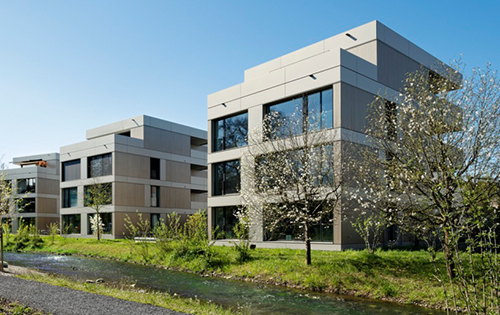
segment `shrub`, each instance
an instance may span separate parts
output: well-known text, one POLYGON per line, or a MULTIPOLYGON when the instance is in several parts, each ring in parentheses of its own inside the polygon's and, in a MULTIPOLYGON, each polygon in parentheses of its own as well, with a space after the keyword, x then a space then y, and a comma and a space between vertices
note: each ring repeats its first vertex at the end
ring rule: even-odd
POLYGON ((41 248, 43 245, 43 241, 39 234, 38 229, 33 225, 26 226, 22 220, 20 220, 20 225, 17 233, 12 238, 12 242, 9 242, 6 247, 8 250, 17 251, 41 248))

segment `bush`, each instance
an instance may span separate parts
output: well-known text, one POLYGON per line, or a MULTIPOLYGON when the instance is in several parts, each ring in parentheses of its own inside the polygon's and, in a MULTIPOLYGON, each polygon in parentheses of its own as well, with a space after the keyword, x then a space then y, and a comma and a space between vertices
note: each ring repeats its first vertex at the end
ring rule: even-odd
POLYGON ((248 229, 245 224, 240 221, 234 226, 233 231, 235 235, 238 239, 238 242, 233 242, 233 249, 238 253, 237 260, 239 264, 243 263, 247 261, 251 258, 250 251, 250 245, 248 229))
POLYGON ((36 249, 43 247, 43 241, 39 234, 38 229, 32 225, 26 226, 22 220, 20 220, 20 225, 17 233, 12 238, 12 242, 9 242, 6 246, 6 250, 17 251, 36 249))
POLYGON ((174 212, 171 214, 167 214, 167 222, 162 220, 154 227, 153 231, 153 235, 156 239, 157 245, 161 255, 173 250, 172 242, 178 240, 182 237, 182 227, 180 223, 180 217, 181 216, 174 212))

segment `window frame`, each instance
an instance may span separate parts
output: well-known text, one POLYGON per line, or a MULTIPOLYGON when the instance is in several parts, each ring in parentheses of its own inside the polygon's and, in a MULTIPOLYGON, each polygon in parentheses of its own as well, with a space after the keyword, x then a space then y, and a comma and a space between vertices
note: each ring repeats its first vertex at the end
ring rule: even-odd
POLYGON ((160 206, 160 186, 152 185, 150 187, 150 206, 154 208, 159 208, 160 206), (153 205, 153 188, 156 188, 156 205, 153 205))
POLYGON ((62 188, 61 191, 61 208, 71 208, 78 207, 78 187, 68 187, 66 188, 62 188), (68 192, 71 190, 76 190, 76 203, 73 207, 71 204, 71 193, 66 194, 65 192, 68 191, 68 192), (66 196, 70 197, 68 198, 70 199, 66 200, 66 196))
POLYGON ((106 153, 87 157, 87 178, 91 178, 114 175, 113 174, 113 155, 110 151, 110 153, 106 153), (95 159, 100 158, 101 160, 101 169, 104 170, 104 167, 102 166, 102 162, 105 156, 106 158, 108 155, 110 159, 109 170, 109 174, 102 174, 105 172, 102 172, 98 174, 93 174, 92 171, 92 160, 95 159))
POLYGON ((61 162, 61 182, 63 182, 75 180, 80 180, 81 178, 81 159, 76 159, 74 160, 73 160, 61 162), (66 176, 66 170, 65 165, 75 165, 77 164, 79 165, 78 169, 79 169, 77 176, 77 178, 67 179, 66 176))
POLYGON ((211 124, 212 132, 211 139, 212 137, 212 152, 218 152, 233 149, 244 147, 248 146, 248 111, 244 111, 233 114, 214 120, 213 119, 211 124), (226 121, 232 118, 239 116, 243 116, 244 114, 246 117, 246 133, 244 136, 244 145, 235 145, 231 147, 227 147, 226 140, 228 136, 227 135, 226 121), (218 139, 218 134, 219 126, 218 128, 219 121, 223 123, 222 131, 223 131, 221 147, 217 149, 218 139))
MULTIPOLYGON (((333 124, 334 120, 333 116, 334 108, 334 99, 333 86, 329 85, 330 86, 324 86, 320 88, 301 93, 269 103, 263 105, 263 121, 265 121, 272 111, 271 110, 272 107, 291 101, 296 100, 300 100, 301 104, 301 108, 297 106, 294 110, 294 112, 299 110, 301 114, 300 117, 301 120, 299 125, 301 130, 295 135, 298 136, 304 134, 306 131, 306 126, 309 126, 309 121, 311 117, 309 114, 309 96, 319 93, 321 98, 320 111, 319 117, 321 126, 310 131, 315 132, 332 129, 334 128, 333 124), (331 90, 331 116, 329 121, 331 121, 331 126, 324 127, 322 126, 323 120, 323 113, 329 111, 324 111, 323 108, 325 102, 323 102, 323 92, 331 90), (307 124, 306 125, 305 120, 307 120, 307 124)), ((287 136, 278 136, 274 137, 271 137, 271 139, 280 139, 287 138, 287 136)))
POLYGON ((219 196, 239 194, 241 190, 241 162, 238 158, 234 160, 230 160, 216 163, 212 164, 212 196, 219 196), (233 192, 233 190, 228 191, 226 184, 228 182, 226 178, 228 163, 238 162, 238 183, 233 192), (218 174, 217 169, 218 165, 223 167, 222 177, 221 181, 222 185, 219 193, 218 193, 219 179, 217 175, 218 174))

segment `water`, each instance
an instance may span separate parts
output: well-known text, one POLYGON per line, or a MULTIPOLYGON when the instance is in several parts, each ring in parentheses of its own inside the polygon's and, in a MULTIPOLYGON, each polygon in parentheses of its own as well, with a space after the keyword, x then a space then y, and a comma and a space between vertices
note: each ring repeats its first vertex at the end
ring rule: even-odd
POLYGON ((405 306, 389 303, 368 300, 323 293, 307 293, 303 291, 278 287, 217 278, 211 278, 201 277, 197 275, 160 269, 128 263, 90 258, 35 253, 6 253, 5 260, 14 265, 32 268, 51 273, 58 274, 77 280, 81 280, 102 278, 108 282, 116 282, 128 284, 136 284, 136 287, 164 291, 190 297, 196 297, 200 299, 235 308, 242 308, 253 314, 321 314, 344 315, 350 314, 363 315, 385 315, 394 314, 407 315, 414 314, 421 315, 426 314, 441 315, 446 313, 412 306, 405 306))

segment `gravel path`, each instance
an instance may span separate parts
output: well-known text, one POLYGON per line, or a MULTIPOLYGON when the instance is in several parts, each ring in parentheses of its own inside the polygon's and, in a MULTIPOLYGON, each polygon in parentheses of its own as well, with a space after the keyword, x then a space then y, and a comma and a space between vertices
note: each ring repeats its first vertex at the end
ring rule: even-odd
POLYGON ((0 276, 0 296, 11 301, 17 301, 35 309, 56 315, 78 315, 82 314, 129 315, 135 314, 146 315, 178 315, 184 314, 160 307, 117 299, 108 296, 104 296, 38 282, 30 281, 11 276, 0 276))

